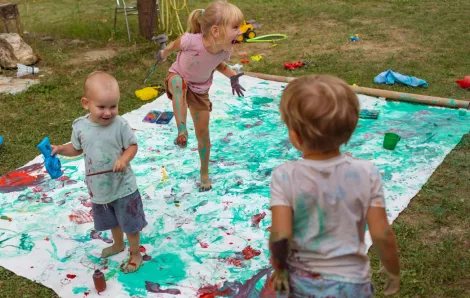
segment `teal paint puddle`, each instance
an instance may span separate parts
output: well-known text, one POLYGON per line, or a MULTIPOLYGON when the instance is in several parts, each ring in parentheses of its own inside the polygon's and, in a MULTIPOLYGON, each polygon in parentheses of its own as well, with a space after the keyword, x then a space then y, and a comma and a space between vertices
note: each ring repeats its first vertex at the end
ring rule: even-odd
POLYGON ((168 283, 175 284, 182 280, 186 277, 185 264, 177 254, 162 254, 160 255, 154 256, 152 260, 144 263, 144 265, 137 272, 130 274, 119 273, 118 280, 124 287, 127 293, 132 296, 136 295, 141 296, 146 296, 147 292, 145 288, 145 281, 149 281, 165 285, 168 283))
POLYGON ((72 291, 74 294, 78 294, 87 292, 88 290, 88 288, 86 287, 74 287, 72 291))

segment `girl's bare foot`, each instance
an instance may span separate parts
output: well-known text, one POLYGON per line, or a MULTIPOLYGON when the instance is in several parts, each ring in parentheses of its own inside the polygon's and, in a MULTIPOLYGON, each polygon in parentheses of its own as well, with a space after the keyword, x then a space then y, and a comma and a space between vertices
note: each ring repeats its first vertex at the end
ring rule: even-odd
POLYGON ((208 175, 203 175, 205 176, 201 176, 201 181, 199 189, 200 192, 204 192, 208 191, 212 189, 212 186, 208 175))

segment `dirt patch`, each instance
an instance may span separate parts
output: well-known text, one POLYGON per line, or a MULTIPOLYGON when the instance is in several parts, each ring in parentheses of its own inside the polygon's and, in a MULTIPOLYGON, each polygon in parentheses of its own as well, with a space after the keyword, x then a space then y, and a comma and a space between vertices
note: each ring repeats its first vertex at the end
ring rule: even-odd
POLYGON ((79 65, 97 61, 109 59, 114 57, 118 55, 119 54, 117 50, 113 49, 100 49, 96 50, 93 50, 86 52, 82 54, 78 57, 73 58, 67 62, 70 65, 79 65))
POLYGON ((439 229, 434 229, 430 231, 421 237, 422 242, 427 245, 440 242, 443 240, 441 239, 450 236, 455 237, 457 242, 461 243, 468 247, 470 243, 466 242, 466 239, 468 239, 469 235, 468 231, 464 227, 458 226, 453 226, 449 227, 442 227, 439 229))
POLYGON ((392 46, 388 44, 382 43, 376 43, 369 41, 363 41, 361 42, 352 42, 341 46, 341 51, 363 51, 367 53, 374 53, 375 56, 380 56, 393 54, 398 52, 404 49, 404 47, 398 45, 392 46))

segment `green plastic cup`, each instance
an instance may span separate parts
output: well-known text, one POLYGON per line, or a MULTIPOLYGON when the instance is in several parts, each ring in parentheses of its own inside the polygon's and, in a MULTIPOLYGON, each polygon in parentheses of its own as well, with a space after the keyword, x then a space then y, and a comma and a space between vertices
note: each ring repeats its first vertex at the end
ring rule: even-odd
POLYGON ((384 137, 383 148, 389 150, 394 150, 396 147, 401 138, 400 136, 394 133, 386 133, 384 137))

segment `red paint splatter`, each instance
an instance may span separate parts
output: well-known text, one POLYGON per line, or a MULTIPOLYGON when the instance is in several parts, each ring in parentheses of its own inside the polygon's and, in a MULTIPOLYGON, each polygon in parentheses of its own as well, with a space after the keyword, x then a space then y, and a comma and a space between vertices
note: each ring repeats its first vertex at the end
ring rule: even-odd
POLYGON ((85 292, 84 295, 87 296, 91 293, 89 292, 85 292))
POLYGON ((93 222, 93 219, 91 214, 86 212, 87 211, 79 210, 72 210, 72 214, 70 215, 69 216, 69 220, 76 223, 77 224, 82 224, 90 222, 93 222))
POLYGON ((104 266, 103 270, 107 270, 108 268, 108 266, 104 266))
POLYGON ((240 267, 242 265, 242 261, 241 260, 229 257, 229 258, 226 259, 227 263, 233 265, 237 267, 240 267))
POLYGON ((141 253, 145 253, 146 252, 146 248, 145 247, 141 245, 139 248, 139 250, 141 253))
POLYGON ((228 243, 231 245, 233 245, 233 242, 228 243))
POLYGON ((254 215, 251 218, 252 224, 257 227, 259 227, 259 222, 260 224, 261 220, 265 218, 266 214, 267 213, 263 212, 262 213, 254 215))
POLYGON ((225 234, 230 235, 230 233, 228 232, 225 234))
POLYGON ((47 241, 51 240, 47 237, 47 238, 44 239, 47 241))
POLYGON ((7 193, 15 191, 19 191, 23 190, 27 187, 31 186, 35 186, 41 183, 44 177, 45 176, 41 174, 36 176, 31 173, 39 170, 42 168, 42 163, 38 163, 27 167, 21 168, 16 171, 5 174, 4 176, 0 178, 0 192, 7 193))
POLYGON ((251 239, 247 239, 247 241, 251 241, 251 239))
POLYGON ((202 248, 208 248, 209 246, 207 243, 203 242, 200 240, 198 240, 199 243, 202 248))
POLYGON ((242 252, 246 261, 247 260, 254 258, 254 257, 259 255, 262 253, 258 250, 254 250, 251 246, 248 246, 242 250, 242 252))
POLYGON ((59 181, 64 182, 71 180, 70 179, 70 178, 66 176, 62 175, 64 176, 62 176, 56 179, 59 181))
POLYGON ((90 207, 92 207, 92 203, 91 200, 82 200, 81 203, 84 207, 92 208, 90 207))
POLYGON ((227 297, 231 296, 235 294, 233 289, 229 288, 224 288, 226 289, 219 288, 215 285, 209 285, 203 287, 198 290, 197 294, 199 298, 214 298, 218 296, 227 297))
POLYGON ((76 276, 77 275, 71 274, 67 274, 66 277, 70 279, 74 279, 76 276))
POLYGON ((34 266, 29 267, 32 268, 34 268, 34 266))

